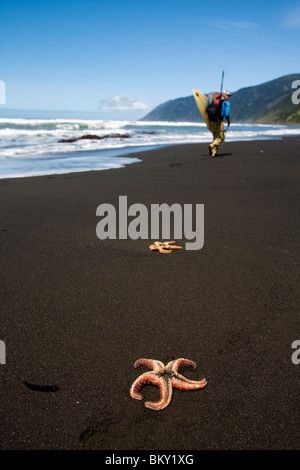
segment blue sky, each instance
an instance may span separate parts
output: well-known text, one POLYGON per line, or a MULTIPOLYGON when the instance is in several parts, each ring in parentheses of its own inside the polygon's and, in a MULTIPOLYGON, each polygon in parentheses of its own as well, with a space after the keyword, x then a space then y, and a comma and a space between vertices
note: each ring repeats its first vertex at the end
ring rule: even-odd
POLYGON ((142 117, 157 105, 170 99, 191 95, 193 87, 205 92, 219 89, 222 71, 225 70, 225 87, 233 92, 245 86, 255 85, 287 74, 299 72, 300 60, 300 2, 276 0, 271 2, 254 0, 250 2, 217 0, 212 1, 190 0, 74 0, 30 1, 9 0, 0 2, 1 27, 0 32, 0 79, 6 83, 6 104, 1 104, 0 108, 91 111, 97 111, 99 118, 125 119, 142 117))

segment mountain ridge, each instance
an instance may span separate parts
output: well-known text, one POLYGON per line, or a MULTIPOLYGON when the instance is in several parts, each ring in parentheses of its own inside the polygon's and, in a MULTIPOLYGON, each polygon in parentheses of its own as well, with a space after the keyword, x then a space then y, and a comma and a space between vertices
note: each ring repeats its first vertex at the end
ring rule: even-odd
MULTIPOLYGON (((295 80, 299 80, 300 86, 300 73, 296 73, 283 76, 261 84, 242 88, 233 93, 230 99, 231 105, 231 122, 283 124, 300 124, 300 104, 294 104, 292 101, 292 96, 296 89, 292 88, 292 84, 295 80)), ((185 122, 203 122, 202 118, 196 105, 193 95, 167 101, 159 105, 142 118, 141 121, 162 121, 185 122)), ((300 91, 298 95, 300 98, 300 91)))

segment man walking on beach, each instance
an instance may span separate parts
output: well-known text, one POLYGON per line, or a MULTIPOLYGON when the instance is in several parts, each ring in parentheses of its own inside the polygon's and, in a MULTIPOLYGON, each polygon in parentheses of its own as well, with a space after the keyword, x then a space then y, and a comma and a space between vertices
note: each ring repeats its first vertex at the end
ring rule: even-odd
POLYGON ((225 133, 223 119, 226 118, 228 126, 230 125, 230 106, 229 99, 231 95, 230 91, 225 90, 220 94, 213 93, 209 95, 206 109, 209 119, 210 124, 209 129, 213 135, 213 142, 209 146, 209 153, 211 157, 215 157, 217 155, 218 147, 225 139, 225 133))

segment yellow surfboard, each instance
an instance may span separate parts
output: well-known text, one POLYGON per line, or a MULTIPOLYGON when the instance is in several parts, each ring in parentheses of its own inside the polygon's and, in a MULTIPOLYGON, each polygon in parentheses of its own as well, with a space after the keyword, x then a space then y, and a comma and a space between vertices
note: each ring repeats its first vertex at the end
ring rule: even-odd
POLYGON ((207 126, 209 129, 210 122, 208 118, 208 116, 206 112, 206 108, 208 97, 207 97, 203 94, 197 90, 193 89, 194 96, 196 103, 201 115, 207 126))

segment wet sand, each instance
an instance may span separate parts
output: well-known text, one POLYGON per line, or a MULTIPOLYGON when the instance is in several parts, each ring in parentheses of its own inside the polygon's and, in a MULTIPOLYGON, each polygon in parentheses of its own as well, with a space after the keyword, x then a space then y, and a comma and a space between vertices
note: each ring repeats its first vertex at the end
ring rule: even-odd
MULTIPOLYGON (((299 137, 281 140, 225 143, 218 158, 208 158, 206 144, 175 146, 133 155, 143 160, 121 169, 26 178, 0 180, 1 293, 0 338, 6 344, 6 364, 1 364, 0 414, 1 418, 0 449, 200 450, 205 449, 300 449, 299 404, 300 366, 292 363, 292 343, 300 338, 299 301, 299 137), (96 235, 98 205, 106 202, 118 207, 118 195, 127 195, 129 204, 140 203, 148 207, 156 203, 205 204, 205 240, 203 248, 197 251, 181 250, 168 255, 149 251, 150 240, 99 240, 96 235), (208 379, 206 388, 196 391, 174 390, 172 402, 164 411, 153 411, 145 408, 144 403, 131 398, 129 392, 132 383, 146 368, 133 369, 134 362, 141 357, 156 359, 166 363, 181 356, 196 362, 197 370, 186 369, 181 373, 193 380, 208 379)), ((158 388, 147 386, 142 390, 146 400, 157 400, 158 388)), ((176 240, 183 248, 186 240, 176 240)))

